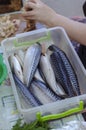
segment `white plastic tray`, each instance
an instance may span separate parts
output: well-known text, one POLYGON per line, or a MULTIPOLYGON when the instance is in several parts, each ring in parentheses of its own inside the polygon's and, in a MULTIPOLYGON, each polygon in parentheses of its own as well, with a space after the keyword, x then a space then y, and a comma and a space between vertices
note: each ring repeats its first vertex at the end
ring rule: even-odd
POLYGON ((56 28, 44 29, 40 29, 38 30, 20 34, 15 37, 10 38, 3 40, 1 44, 3 49, 4 54, 4 58, 5 58, 8 70, 8 73, 11 81, 12 87, 16 101, 19 111, 22 113, 26 121, 27 122, 28 122, 32 121, 36 119, 36 113, 39 112, 43 115, 46 113, 52 113, 50 114, 59 113, 65 111, 71 108, 76 106, 80 102, 78 101, 83 100, 85 104, 86 100, 86 72, 81 62, 72 45, 66 33, 63 28, 59 27, 54 27, 56 28), (68 98, 64 100, 59 101, 52 103, 40 106, 39 107, 29 108, 22 98, 19 97, 18 91, 16 87, 13 79, 12 74, 9 63, 8 59, 9 55, 10 55, 16 51, 20 49, 26 48, 29 47, 28 41, 30 41, 30 43, 36 41, 40 41, 40 43, 43 43, 39 40, 41 39, 44 40, 45 44, 46 42, 46 49, 51 43, 52 45, 52 42, 65 52, 71 63, 77 75, 77 76, 79 83, 79 84, 82 94, 83 95, 71 98, 68 98), (49 39, 49 34, 51 35, 51 39, 49 39), (15 43, 19 43, 17 44, 15 46, 15 43), (24 44, 25 43, 27 44, 24 44))

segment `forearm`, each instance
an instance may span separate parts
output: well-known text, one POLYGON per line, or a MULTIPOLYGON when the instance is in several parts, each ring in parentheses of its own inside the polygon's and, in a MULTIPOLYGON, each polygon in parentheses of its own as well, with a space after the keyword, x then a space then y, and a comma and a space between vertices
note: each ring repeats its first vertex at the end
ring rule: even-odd
POLYGON ((49 27, 51 27, 60 26, 64 28, 68 35, 71 39, 80 43, 81 44, 82 44, 86 45, 86 24, 80 23, 72 20, 68 18, 58 14, 52 9, 43 3, 39 0, 28 0, 31 2, 29 2, 25 5, 25 9, 26 11, 23 15, 26 19, 30 19, 41 22, 42 23, 48 26, 49 27), (30 11, 28 11, 28 9, 33 9, 30 11))
POLYGON ((49 27, 60 26, 64 28, 68 35, 71 39, 76 41, 82 44, 86 45, 86 24, 80 23, 72 20, 68 18, 61 15, 56 14, 51 21, 50 20, 47 24, 49 27))

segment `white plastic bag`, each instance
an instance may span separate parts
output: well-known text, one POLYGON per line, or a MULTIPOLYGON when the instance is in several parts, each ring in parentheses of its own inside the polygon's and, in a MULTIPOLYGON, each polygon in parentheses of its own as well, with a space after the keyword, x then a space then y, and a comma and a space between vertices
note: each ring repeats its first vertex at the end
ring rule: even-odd
POLYGON ((86 130, 86 122, 75 121, 71 121, 67 123, 66 124, 66 125, 61 128, 53 129, 51 130, 86 130))

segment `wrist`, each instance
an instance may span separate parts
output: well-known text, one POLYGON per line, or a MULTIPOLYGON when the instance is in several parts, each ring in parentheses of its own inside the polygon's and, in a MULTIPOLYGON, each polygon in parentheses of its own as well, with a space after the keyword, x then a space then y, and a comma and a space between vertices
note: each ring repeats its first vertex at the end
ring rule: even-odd
POLYGON ((51 15, 51 16, 47 21, 46 25, 49 27, 53 27, 58 26, 58 14, 54 13, 54 15, 51 15))

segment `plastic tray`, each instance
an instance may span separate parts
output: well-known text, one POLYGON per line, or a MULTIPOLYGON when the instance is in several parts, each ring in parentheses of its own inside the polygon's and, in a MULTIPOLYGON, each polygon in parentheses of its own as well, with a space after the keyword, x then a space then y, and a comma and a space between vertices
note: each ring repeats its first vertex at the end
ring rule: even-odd
POLYGON ((71 108, 75 107, 79 104, 80 100, 84 101, 84 105, 86 101, 86 81, 86 72, 81 62, 72 45, 66 33, 63 28, 59 27, 54 27, 56 28, 45 29, 41 29, 34 31, 33 31, 26 33, 19 34, 14 37, 3 40, 1 44, 3 49, 4 57, 7 65, 8 71, 9 76, 11 81, 12 87, 14 94, 16 100, 17 106, 19 110, 23 115, 25 119, 26 122, 28 122, 32 121, 36 119, 36 113, 39 112, 42 114, 40 115, 46 115, 44 114, 48 113, 52 114, 59 113, 63 112, 71 108), (54 43, 55 44, 61 49, 65 52, 69 59, 77 75, 77 76, 79 83, 79 84, 82 94, 83 95, 71 98, 67 98, 67 99, 44 105, 38 107, 30 108, 29 107, 25 102, 21 95, 19 94, 16 86, 15 85, 12 75, 8 59, 9 55, 10 55, 16 51, 20 49, 26 48, 28 47, 35 42, 36 42, 38 41, 41 43, 46 43, 46 49, 50 44, 54 43))

